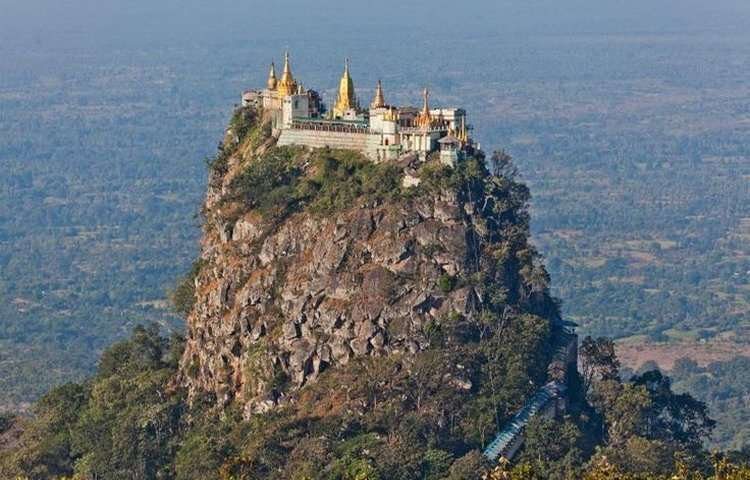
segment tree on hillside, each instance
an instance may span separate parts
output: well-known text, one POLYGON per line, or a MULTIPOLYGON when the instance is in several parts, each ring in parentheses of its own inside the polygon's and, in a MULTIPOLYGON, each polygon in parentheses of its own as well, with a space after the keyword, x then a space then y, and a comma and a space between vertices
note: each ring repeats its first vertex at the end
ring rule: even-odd
POLYGON ((672 392, 670 379, 656 370, 636 377, 632 381, 623 383, 616 379, 598 380, 594 382, 590 399, 592 404, 604 419, 605 442, 600 454, 605 455, 610 462, 627 473, 640 474, 653 473, 667 475, 672 469, 675 456, 679 455, 684 463, 693 469, 700 470, 707 466, 707 456, 700 446, 710 435, 715 423, 707 414, 707 406, 687 394, 679 394, 672 392))
POLYGON ((594 338, 586 336, 579 347, 579 367, 583 383, 583 391, 588 394, 595 379, 599 379, 604 381, 617 379, 619 375, 620 363, 616 355, 614 343, 612 339, 604 337, 594 338))
POLYGON ((530 421, 526 428, 523 451, 517 462, 530 464, 541 478, 552 480, 561 480, 576 477, 583 458, 582 452, 578 445, 582 438, 582 433, 576 424, 569 418, 561 421, 544 417, 536 417, 530 421))
POLYGON ((645 387, 648 392, 651 403, 651 408, 647 410, 644 427, 649 436, 679 443, 690 448, 700 448, 702 441, 710 436, 716 422, 709 417, 707 406, 688 394, 677 394, 672 391, 670 378, 663 375, 657 369, 631 379, 633 385, 645 387))

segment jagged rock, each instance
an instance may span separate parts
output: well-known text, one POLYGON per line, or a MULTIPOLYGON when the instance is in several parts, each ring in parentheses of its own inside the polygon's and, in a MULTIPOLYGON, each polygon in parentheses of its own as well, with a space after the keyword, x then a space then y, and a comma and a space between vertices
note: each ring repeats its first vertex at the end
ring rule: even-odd
POLYGON ((440 221, 445 222, 456 221, 460 220, 462 216, 462 212, 459 206, 455 204, 446 202, 436 202, 434 213, 435 218, 440 221))
POLYGON ((351 348, 355 355, 361 356, 366 355, 370 350, 370 346, 369 339, 361 337, 355 337, 350 343, 351 348))
POLYGON ((235 224, 232 236, 232 241, 239 242, 250 243, 259 238, 263 231, 259 227, 257 220, 253 220, 252 216, 248 216, 238 220, 235 224))
POLYGON ((375 351, 380 351, 384 348, 385 344, 385 340, 384 336, 382 332, 377 332, 370 340, 370 344, 371 344, 375 351))
POLYGON ((299 328, 296 323, 290 322, 286 322, 282 324, 283 336, 284 340, 290 340, 298 338, 300 335, 299 328))
POLYGON ((253 401, 247 403, 245 409, 245 416, 249 417, 255 414, 260 414, 268 412, 274 409, 277 405, 277 401, 270 397, 265 397, 265 398, 253 401))
POLYGON ((413 340, 410 340, 406 343, 409 353, 414 354, 415 354, 420 351, 421 348, 417 342, 413 340))
POLYGON ((470 391, 473 387, 473 383, 468 379, 461 378, 455 377, 451 377, 449 380, 450 385, 457 389, 461 390, 470 391))
MULTIPOLYGON (((206 219, 201 246, 202 268, 196 279, 196 302, 188 318, 188 333, 182 368, 181 381, 191 396, 210 391, 225 402, 242 399, 246 415, 271 410, 294 390, 313 381, 325 371, 345 365, 356 357, 389 355, 395 352, 413 355, 429 347, 424 327, 455 312, 469 317, 481 309, 481 301, 474 288, 465 286, 447 292, 440 288, 440 278, 446 275, 467 279, 480 266, 476 244, 486 241, 485 201, 481 196, 473 201, 449 191, 400 199, 380 204, 361 200, 329 215, 319 215, 303 210, 275 223, 236 202, 231 182, 247 164, 246 160, 229 162, 229 171, 222 176, 212 172, 204 209, 206 219), (281 374, 290 381, 280 386, 273 381, 281 374)), ((456 389, 470 390, 473 384, 467 379, 454 377, 449 380, 456 389)), ((416 169, 413 158, 404 168, 416 169)))
POLYGON ((318 352, 318 357, 320 361, 325 363, 330 364, 332 360, 332 351, 330 345, 325 344, 319 347, 318 352))
POLYGON ((332 350, 332 354, 334 362, 344 364, 348 363, 349 359, 351 358, 352 352, 351 348, 347 344, 342 342, 343 343, 333 343, 330 347, 332 350))

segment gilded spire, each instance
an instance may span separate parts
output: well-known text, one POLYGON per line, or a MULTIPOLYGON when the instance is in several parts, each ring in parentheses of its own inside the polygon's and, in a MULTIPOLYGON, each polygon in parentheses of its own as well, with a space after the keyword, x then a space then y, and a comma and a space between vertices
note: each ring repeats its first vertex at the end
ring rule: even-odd
POLYGON ((285 53, 285 60, 284 67, 281 79, 278 83, 278 89, 279 95, 284 96, 292 95, 296 93, 297 89, 297 84, 293 77, 291 70, 289 53, 287 50, 285 53))
POLYGON ((373 100, 371 104, 371 108, 380 108, 385 107, 385 103, 384 96, 382 88, 381 80, 378 80, 377 83, 375 95, 373 100))
POLYGON ((291 76, 291 72, 289 50, 285 51, 285 61, 284 65, 283 74, 291 76))
POLYGON ((274 62, 272 62, 270 66, 269 76, 268 77, 267 84, 267 88, 270 90, 275 90, 277 86, 277 81, 274 62))
POLYGON ((422 110, 415 120, 416 125, 423 127, 429 127, 432 123, 432 118, 430 112, 428 100, 429 92, 426 87, 423 91, 423 106, 422 110))
POLYGON ((430 115, 428 102, 429 94, 429 90, 426 88, 424 88, 423 93, 423 104, 422 115, 426 116, 430 115))
POLYGON ((347 58, 345 62, 345 66, 344 71, 340 80, 339 88, 337 98, 333 110, 334 117, 343 117, 346 111, 352 109, 358 110, 358 106, 353 83, 349 70, 349 59, 347 58))

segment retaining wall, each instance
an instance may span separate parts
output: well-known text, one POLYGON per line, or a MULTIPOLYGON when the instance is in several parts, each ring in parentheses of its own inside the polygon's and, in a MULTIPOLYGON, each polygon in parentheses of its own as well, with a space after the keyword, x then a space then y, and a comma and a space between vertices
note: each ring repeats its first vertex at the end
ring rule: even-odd
POLYGON ((371 135, 364 133, 331 132, 327 131, 317 130, 283 129, 278 141, 278 145, 301 145, 319 148, 328 147, 338 149, 345 149, 356 150, 364 152, 368 150, 369 144, 368 139, 371 135))

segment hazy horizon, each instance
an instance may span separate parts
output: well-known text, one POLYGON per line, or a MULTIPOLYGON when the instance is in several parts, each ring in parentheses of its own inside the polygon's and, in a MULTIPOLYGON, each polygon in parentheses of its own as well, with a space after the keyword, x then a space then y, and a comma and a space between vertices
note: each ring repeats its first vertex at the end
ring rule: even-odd
POLYGON ((419 42, 431 40, 427 32, 436 37, 479 37, 496 35, 625 34, 715 33, 720 34, 745 33, 750 13, 750 4, 742 1, 722 0, 708 3, 697 0, 646 0, 607 2, 578 0, 562 3, 553 0, 521 1, 485 1, 465 2, 461 5, 448 1, 414 1, 406 3, 392 0, 357 7, 354 3, 329 0, 314 2, 295 1, 237 3, 224 0, 216 2, 165 0, 161 1, 99 2, 88 0, 56 1, 52 0, 23 2, 3 0, 0 4, 0 38, 6 51, 28 42, 51 48, 91 48, 144 47, 155 41, 158 45, 182 46, 194 43, 220 44, 229 41, 280 42, 294 49, 296 42, 320 43, 335 38, 355 38, 374 35, 385 39, 403 38, 419 42))

